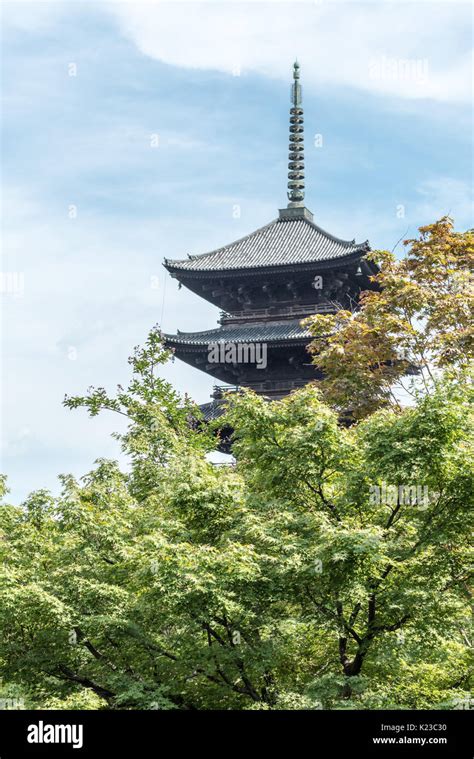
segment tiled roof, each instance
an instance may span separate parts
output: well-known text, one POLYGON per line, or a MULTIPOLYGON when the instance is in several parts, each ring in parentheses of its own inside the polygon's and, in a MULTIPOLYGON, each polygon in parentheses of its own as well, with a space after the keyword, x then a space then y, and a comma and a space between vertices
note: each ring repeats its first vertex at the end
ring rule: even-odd
POLYGON ((242 343, 265 342, 276 342, 297 339, 311 339, 311 334, 307 328, 302 327, 299 320, 289 320, 278 322, 270 322, 227 325, 206 331, 194 332, 182 332, 178 331, 176 335, 164 334, 166 344, 199 345, 207 345, 213 342, 242 343))
POLYGON ((293 218, 282 216, 250 234, 230 244, 208 253, 191 256, 185 260, 165 260, 166 269, 189 272, 220 271, 290 265, 318 262, 342 258, 358 252, 363 256, 369 248, 367 242, 357 244, 353 241, 344 241, 329 234, 303 215, 293 218))
POLYGON ((200 405, 199 407, 203 415, 203 420, 207 422, 211 421, 223 415, 226 409, 225 403, 222 401, 217 401, 216 400, 200 405))

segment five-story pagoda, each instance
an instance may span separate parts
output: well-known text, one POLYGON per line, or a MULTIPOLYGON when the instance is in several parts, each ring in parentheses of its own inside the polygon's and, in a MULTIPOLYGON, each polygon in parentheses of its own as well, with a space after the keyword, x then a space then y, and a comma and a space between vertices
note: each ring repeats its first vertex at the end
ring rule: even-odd
MULTIPOLYGON (((218 328, 199 332, 179 332, 165 335, 165 342, 178 358, 229 385, 249 387, 274 400, 319 377, 307 350, 312 335, 300 322, 307 316, 317 313, 334 313, 341 308, 356 309, 360 292, 371 287, 370 276, 376 273, 376 267, 364 258, 370 248, 367 242, 344 241, 326 232, 313 221, 313 214, 304 206, 304 127, 299 64, 295 62, 291 92, 288 191, 288 204, 274 220, 243 238, 208 253, 190 256, 185 260, 165 260, 164 264, 173 278, 223 311, 218 328), (257 361, 252 347, 265 347, 265 361, 257 361)), ((212 410, 202 407, 205 413, 212 410)))

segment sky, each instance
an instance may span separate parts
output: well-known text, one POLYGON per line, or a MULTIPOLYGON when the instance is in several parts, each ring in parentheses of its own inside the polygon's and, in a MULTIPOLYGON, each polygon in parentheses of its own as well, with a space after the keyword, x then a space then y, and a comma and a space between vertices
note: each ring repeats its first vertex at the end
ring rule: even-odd
MULTIPOLYGON (((369 240, 372 248, 403 250, 399 240, 415 236, 417 228, 449 212, 459 230, 472 227, 472 15, 468 2, 343 2, 324 0, 281 2, 81 2, 67 0, 53 3, 5 2, 2 8, 2 273, 0 290, 2 323, 1 470, 8 475, 11 502, 18 503, 35 489, 46 488, 58 493, 60 473, 86 474, 98 457, 120 458, 120 451, 110 432, 124 428, 111 413, 90 420, 84 410, 69 411, 62 406, 64 395, 83 394, 91 384, 112 389, 129 378, 128 356, 157 322, 165 332, 210 329, 217 323, 218 310, 173 281, 162 266, 163 258, 181 258, 225 245, 274 219, 286 200, 289 95, 293 59, 300 61, 305 114, 306 204, 321 227, 344 239, 369 240)), ((215 380, 177 360, 163 367, 163 376, 198 402, 208 401, 215 380)))

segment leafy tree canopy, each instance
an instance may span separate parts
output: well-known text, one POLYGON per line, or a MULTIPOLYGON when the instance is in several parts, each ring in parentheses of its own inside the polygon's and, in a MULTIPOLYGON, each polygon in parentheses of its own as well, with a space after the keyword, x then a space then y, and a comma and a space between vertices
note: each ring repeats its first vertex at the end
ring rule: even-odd
POLYGON ((440 369, 466 367, 472 360, 474 352, 474 333, 473 329, 474 295, 472 276, 474 264, 474 231, 454 233, 452 220, 446 216, 437 222, 420 228, 420 238, 405 241, 407 255, 399 260, 389 251, 374 251, 367 256, 379 266, 379 273, 371 279, 378 289, 361 293, 361 309, 353 313, 343 310, 334 315, 320 315, 309 317, 307 321, 315 337, 313 344, 314 363, 325 374, 320 386, 327 402, 342 411, 350 410, 356 417, 363 417, 381 407, 399 404, 397 390, 414 395, 417 386, 429 392, 440 369))

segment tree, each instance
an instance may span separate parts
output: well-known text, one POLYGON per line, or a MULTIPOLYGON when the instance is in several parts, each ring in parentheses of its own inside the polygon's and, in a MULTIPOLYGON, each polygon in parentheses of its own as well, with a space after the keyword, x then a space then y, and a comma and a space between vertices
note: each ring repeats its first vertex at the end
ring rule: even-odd
POLYGON ((237 467, 213 467, 205 457, 213 445, 210 432, 195 422, 199 410, 157 376, 157 369, 167 358, 158 329, 152 331, 143 350, 137 349, 131 359, 132 381, 113 396, 92 387, 84 397, 66 398, 67 407, 125 415, 129 425, 119 439, 131 462, 126 474, 114 462, 102 460, 80 482, 63 475, 60 498, 38 490, 20 507, 4 504, 0 509, 0 676, 32 703, 53 708, 266 709, 327 708, 432 707, 466 697, 469 677, 467 554, 471 531, 469 504, 472 497, 472 430, 467 379, 461 375, 438 382, 434 392, 399 414, 384 408, 348 430, 338 424, 338 414, 322 401, 320 391, 310 386, 271 404, 247 391, 233 398, 225 420, 235 428, 237 467))
POLYGON ((474 294, 472 286, 472 274, 474 262, 474 232, 455 233, 450 217, 444 217, 435 223, 420 228, 420 238, 404 241, 409 248, 405 258, 397 260, 394 254, 387 251, 376 251, 367 256, 379 265, 379 273, 371 278, 378 290, 362 292, 360 300, 361 308, 353 313, 343 309, 335 315, 317 315, 306 320, 315 338, 312 347, 314 364, 323 372, 324 378, 320 384, 325 400, 342 413, 350 411, 354 418, 363 418, 378 408, 390 406, 399 407, 399 391, 415 396, 417 387, 429 393, 440 370, 466 367, 473 358, 473 326, 474 294))
MULTIPOLYGON (((397 414, 389 410, 381 410, 357 426, 346 430, 337 425, 337 416, 321 402, 318 391, 309 387, 271 405, 248 394, 236 402, 230 416, 238 435, 235 450, 241 471, 262 514, 260 529, 261 551, 270 552, 283 600, 298 605, 298 617, 310 624, 316 636, 325 633, 327 661, 332 661, 336 684, 335 699, 351 696, 360 685, 362 673, 380 684, 384 670, 405 694, 401 670, 433 663, 431 686, 465 684, 469 679, 468 648, 463 647, 463 630, 469 629, 469 548, 472 525, 472 391, 468 383, 457 380, 440 383, 433 394, 419 400, 417 406, 397 414), (404 646, 398 646, 398 632, 403 633, 404 646), (442 670, 449 659, 451 675, 442 670)), ((326 678, 308 688, 330 704, 326 678)), ((398 704, 394 693, 388 694, 389 704, 398 704)))
POLYGON ((32 494, 20 508, 6 505, 1 509, 2 553, 0 664, 5 680, 19 684, 41 703, 61 698, 68 704, 81 689, 89 690, 108 708, 209 708, 223 705, 239 708, 246 704, 270 704, 274 701, 269 667, 271 642, 258 634, 266 625, 265 599, 255 592, 261 580, 258 559, 252 546, 233 537, 243 509, 241 477, 232 470, 216 470, 204 457, 212 445, 209 433, 189 422, 199 411, 187 400, 182 401, 168 384, 156 376, 156 368, 167 359, 158 330, 152 331, 143 350, 137 349, 130 360, 134 374, 127 390, 121 387, 113 398, 102 388, 91 388, 86 396, 65 399, 69 408, 85 407, 93 417, 101 411, 112 411, 128 419, 127 433, 117 436, 131 460, 131 472, 125 476, 114 462, 99 460, 96 468, 79 483, 69 476, 62 477, 63 493, 57 500, 42 490, 32 494))

